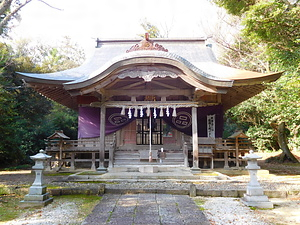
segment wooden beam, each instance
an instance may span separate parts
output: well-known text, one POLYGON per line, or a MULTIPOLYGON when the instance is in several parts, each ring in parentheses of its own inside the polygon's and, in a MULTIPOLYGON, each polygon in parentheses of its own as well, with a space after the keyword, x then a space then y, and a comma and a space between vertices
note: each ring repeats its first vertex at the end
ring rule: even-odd
POLYGON ((166 88, 173 89, 179 89, 176 87, 171 85, 165 84, 161 82, 151 80, 153 81, 150 82, 166 88))
POLYGON ((122 90, 118 89, 120 90, 106 90, 106 94, 110 96, 114 96, 123 95, 132 96, 132 95, 136 96, 145 95, 152 95, 154 94, 160 96, 180 95, 186 96, 190 96, 193 94, 193 90, 189 89, 173 90, 160 89, 156 89, 130 90, 122 90))
POLYGON ((142 81, 136 82, 129 85, 127 85, 119 89, 130 89, 134 87, 138 86, 145 83, 145 82, 143 79, 142 81))
MULTIPOLYGON (((109 101, 104 103, 102 103, 106 105, 106 107, 118 107, 127 106, 129 107, 150 105, 151 107, 154 106, 165 106, 172 105, 177 106, 175 105, 182 106, 191 107, 191 106, 195 107, 199 106, 197 102, 187 101, 138 101, 134 102, 122 101, 109 101)), ((99 101, 99 106, 101 105, 99 101)))

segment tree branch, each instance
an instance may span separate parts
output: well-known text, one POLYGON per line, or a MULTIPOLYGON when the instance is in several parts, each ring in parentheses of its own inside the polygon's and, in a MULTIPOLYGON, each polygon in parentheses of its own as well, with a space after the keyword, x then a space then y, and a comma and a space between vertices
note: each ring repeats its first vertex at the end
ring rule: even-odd
POLYGON ((54 9, 58 10, 63 11, 63 9, 60 9, 51 5, 48 3, 42 0, 37 0, 39 1, 54 9))
POLYGON ((12 2, 12 0, 3 0, 2 2, 1 0, 0 9, 0 15, 4 14, 9 8, 12 2))
MULTIPOLYGON (((8 22, 19 10, 32 1, 33 0, 27 0, 22 4, 20 5, 7 15, 0 23, 0 29, 1 31, 8 22)), ((9 0, 6 2, 10 1, 12 0, 9 0)), ((12 2, 10 2, 9 7, 11 3, 12 2)))

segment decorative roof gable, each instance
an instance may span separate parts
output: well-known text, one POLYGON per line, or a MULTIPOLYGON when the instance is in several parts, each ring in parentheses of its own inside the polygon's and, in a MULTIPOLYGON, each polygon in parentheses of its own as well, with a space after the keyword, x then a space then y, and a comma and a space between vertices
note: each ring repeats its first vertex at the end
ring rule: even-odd
POLYGON ((147 32, 145 35, 145 39, 144 39, 138 44, 133 45, 130 49, 126 51, 126 53, 133 52, 131 51, 148 50, 152 50, 163 51, 168 52, 168 49, 165 49, 163 46, 156 43, 155 43, 149 39, 149 35, 147 32))

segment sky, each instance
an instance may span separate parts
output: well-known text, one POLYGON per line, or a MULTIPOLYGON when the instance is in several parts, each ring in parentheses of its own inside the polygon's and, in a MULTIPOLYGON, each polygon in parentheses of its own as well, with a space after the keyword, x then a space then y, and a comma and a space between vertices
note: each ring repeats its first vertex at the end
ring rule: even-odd
POLYGON ((34 0, 23 8, 20 13, 22 19, 12 31, 11 35, 14 39, 27 38, 48 42, 57 42, 65 36, 69 36, 73 41, 77 43, 87 51, 95 47, 95 39, 106 39, 138 38, 138 34, 145 33, 140 24, 146 20, 158 27, 163 35, 170 38, 197 37, 203 37, 207 36, 208 27, 212 26, 211 22, 216 20, 217 14, 216 7, 211 4, 209 0, 126 0, 44 0, 48 4, 61 10, 54 9, 37 0, 34 0))

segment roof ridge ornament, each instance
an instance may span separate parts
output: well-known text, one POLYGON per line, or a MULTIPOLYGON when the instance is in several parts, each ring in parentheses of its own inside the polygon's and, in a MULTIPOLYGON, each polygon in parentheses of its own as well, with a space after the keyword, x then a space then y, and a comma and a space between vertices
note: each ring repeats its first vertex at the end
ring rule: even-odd
POLYGON ((152 50, 163 51, 168 52, 168 49, 165 49, 162 45, 155 43, 149 39, 149 34, 147 33, 145 33, 145 38, 138 44, 133 45, 130 49, 126 51, 126 53, 133 52, 133 51, 146 50, 152 50))

